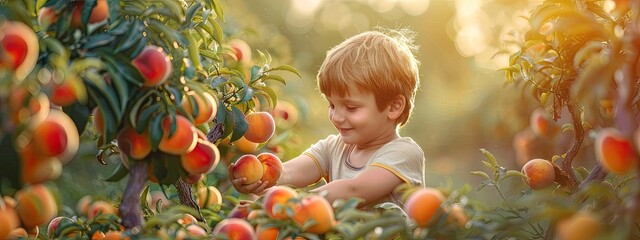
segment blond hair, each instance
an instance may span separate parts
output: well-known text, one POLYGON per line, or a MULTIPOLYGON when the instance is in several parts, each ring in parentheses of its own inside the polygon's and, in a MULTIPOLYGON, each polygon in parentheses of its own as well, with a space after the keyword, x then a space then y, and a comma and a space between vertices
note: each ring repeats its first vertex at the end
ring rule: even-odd
POLYGON ((379 110, 385 109, 398 95, 403 95, 405 99, 405 110, 398 119, 396 123, 402 126, 408 121, 413 109, 415 96, 419 83, 418 67, 420 63, 415 57, 413 53, 417 48, 414 42, 415 33, 408 29, 393 30, 378 28, 372 31, 367 31, 351 37, 329 50, 325 59, 319 70, 317 77, 319 90, 327 97, 337 93, 340 97, 348 95, 348 86, 354 86, 361 91, 373 93, 379 110))

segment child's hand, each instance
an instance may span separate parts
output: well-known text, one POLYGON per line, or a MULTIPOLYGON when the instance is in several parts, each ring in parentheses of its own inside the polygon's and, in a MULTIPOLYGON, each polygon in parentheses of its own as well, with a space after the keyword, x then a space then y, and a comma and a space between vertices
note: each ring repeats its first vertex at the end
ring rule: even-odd
POLYGON ((261 195, 266 192, 267 187, 269 183, 268 181, 258 181, 254 183, 249 184, 245 184, 247 178, 241 177, 243 178, 235 178, 234 173, 235 163, 230 163, 228 170, 228 177, 234 187, 238 192, 246 194, 252 193, 251 194, 261 195))

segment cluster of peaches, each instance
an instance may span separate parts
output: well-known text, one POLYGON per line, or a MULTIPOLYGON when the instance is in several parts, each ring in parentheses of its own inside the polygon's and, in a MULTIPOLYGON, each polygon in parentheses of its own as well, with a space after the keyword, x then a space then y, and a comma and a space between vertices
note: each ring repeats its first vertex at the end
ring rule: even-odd
MULTIPOLYGON (((591 131, 596 131, 594 145, 595 155, 600 164, 608 171, 617 174, 624 174, 637 168, 640 157, 637 149, 640 149, 640 128, 635 130, 630 136, 627 136, 617 129, 612 127, 608 127, 600 129, 591 129, 591 131)), ((534 158, 527 161, 523 166, 521 172, 526 175, 525 182, 533 189, 543 189, 552 185, 556 180, 555 166, 550 160, 539 158, 534 158)), ((556 137, 561 130, 559 124, 550 117, 548 113, 541 109, 537 109, 532 114, 530 120, 530 128, 536 135, 550 139, 556 137)))

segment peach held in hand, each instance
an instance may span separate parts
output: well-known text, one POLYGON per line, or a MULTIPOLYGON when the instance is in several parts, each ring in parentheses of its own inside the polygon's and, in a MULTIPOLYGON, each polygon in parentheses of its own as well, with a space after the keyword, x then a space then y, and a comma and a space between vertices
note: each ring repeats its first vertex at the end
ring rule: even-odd
POLYGON ((281 175, 282 171, 282 163, 278 156, 271 153, 262 153, 257 156, 258 160, 262 163, 263 167, 263 174, 261 180, 263 182, 267 181, 268 183, 267 187, 271 187, 275 185, 279 179, 281 175))
POLYGON ((260 180, 263 176, 264 168, 262 164, 255 155, 247 154, 242 156, 235 162, 235 166, 233 169, 233 176, 236 178, 246 178, 246 184, 254 183, 260 180))

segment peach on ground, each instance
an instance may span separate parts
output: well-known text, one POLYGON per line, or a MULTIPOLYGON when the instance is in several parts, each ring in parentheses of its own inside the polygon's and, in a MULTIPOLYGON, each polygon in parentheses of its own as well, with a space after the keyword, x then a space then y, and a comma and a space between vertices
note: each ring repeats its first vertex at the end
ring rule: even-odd
POLYGON ((197 125, 210 122, 216 117, 218 108, 217 100, 208 92, 199 93, 195 91, 188 91, 182 100, 181 107, 189 114, 194 117, 194 124, 197 125), (195 103, 194 107, 191 103, 195 103), (197 108, 197 113, 196 110, 196 106, 197 108))
POLYGON ((0 49, 0 68, 6 68, 12 70, 16 79, 21 81, 27 77, 35 67, 39 52, 39 42, 36 34, 31 27, 24 23, 17 21, 7 21, 5 25, 0 28, 0 49))
POLYGON ((272 153, 264 152, 266 153, 261 153, 257 155, 258 160, 262 163, 264 172, 262 176, 261 181, 267 181, 268 183, 267 187, 271 187, 275 185, 281 176, 282 172, 282 163, 279 157, 272 153))
POLYGON ((22 226, 26 229, 31 229, 47 222, 54 218, 58 212, 58 205, 55 198, 49 189, 45 185, 39 184, 30 185, 22 189, 16 193, 16 210, 22 222, 22 226))
POLYGON ((420 227, 427 227, 434 218, 441 213, 441 206, 445 199, 445 197, 440 190, 433 188, 426 187, 417 190, 410 195, 405 204, 405 211, 410 219, 420 227))
POLYGON ((222 195, 218 189, 216 187, 212 186, 206 186, 208 187, 203 187, 198 189, 197 191, 197 195, 198 205, 202 208, 208 208, 213 206, 222 204, 222 195))
POLYGON ((626 137, 617 129, 610 127, 602 129, 597 133, 594 145, 597 158, 604 168, 611 172, 618 174, 623 174, 637 167, 639 159, 638 154, 634 148, 630 139, 626 137))
POLYGON ((165 117, 162 122, 163 136, 159 143, 158 148, 163 152, 175 155, 181 155, 188 152, 193 150, 197 143, 197 133, 196 129, 190 121, 186 117, 179 115, 175 115, 175 121, 173 122, 175 125, 175 130, 172 134, 170 127, 172 123, 171 116, 165 117))
POLYGON ((302 198, 299 205, 294 208, 293 220, 300 226, 304 226, 307 222, 312 220, 315 223, 303 230, 305 232, 319 234, 324 234, 331 230, 335 226, 336 222, 333 209, 328 200, 319 195, 309 195, 302 198))
POLYGON ((214 227, 213 232, 213 238, 219 237, 223 235, 227 237, 226 239, 233 240, 253 240, 257 239, 256 234, 251 224, 244 219, 236 218, 228 218, 221 221, 214 227))
POLYGON ((289 218, 286 212, 286 208, 295 208, 296 204, 288 200, 294 199, 298 197, 298 193, 292 188, 284 185, 277 185, 269 189, 264 196, 263 203, 264 208, 266 212, 271 218, 280 219, 285 219, 289 218))
POLYGON ((118 209, 112 204, 103 200, 97 200, 92 203, 89 206, 87 210, 87 217, 88 219, 92 219, 99 215, 100 214, 104 215, 105 214, 118 214, 118 209))
POLYGON ((198 138, 196 145, 193 149, 187 153, 181 155, 180 160, 182 166, 185 171, 190 174, 199 174, 208 173, 212 171, 216 167, 220 160, 220 153, 217 146, 207 140, 205 140, 198 138))
POLYGON ((264 172, 264 168, 262 164, 255 155, 250 154, 246 154, 242 156, 235 162, 232 173, 235 178, 246 178, 245 184, 249 184, 257 182, 261 179, 264 172))
POLYGON ((525 182, 533 189, 542 189, 550 186, 554 183, 555 179, 555 172, 553 164, 549 161, 544 159, 536 158, 528 161, 522 168, 521 172, 526 175, 525 182))
POLYGON ((183 229, 178 230, 176 237, 176 240, 187 239, 195 239, 193 238, 199 239, 204 237, 208 235, 205 229, 200 226, 196 224, 189 224, 183 229))
POLYGON ((249 154, 254 153, 257 149, 259 143, 249 141, 244 136, 233 142, 233 144, 238 151, 245 154, 249 154))
POLYGON ((172 65, 170 59, 161 47, 150 45, 144 48, 131 62, 134 67, 139 71, 144 79, 143 86, 150 87, 154 87, 165 83, 172 71, 172 65))
POLYGON ((556 235, 558 239, 567 240, 584 240, 597 239, 598 234, 603 230, 603 225, 593 214, 585 212, 579 212, 567 218, 559 220, 556 224, 556 235))
POLYGON ((129 126, 125 126, 117 133, 116 139, 118 144, 118 148, 125 154, 129 157, 138 160, 144 159, 146 157, 151 153, 151 140, 147 129, 143 133, 138 133, 133 127, 129 126))
POLYGON ((245 118, 248 124, 248 128, 244 134, 244 137, 249 141, 256 143, 262 143, 268 141, 275 132, 275 122, 271 114, 267 112, 253 112, 246 115, 245 118))

